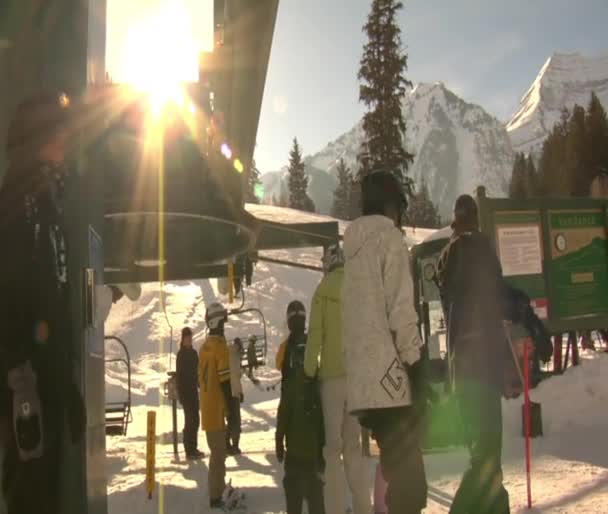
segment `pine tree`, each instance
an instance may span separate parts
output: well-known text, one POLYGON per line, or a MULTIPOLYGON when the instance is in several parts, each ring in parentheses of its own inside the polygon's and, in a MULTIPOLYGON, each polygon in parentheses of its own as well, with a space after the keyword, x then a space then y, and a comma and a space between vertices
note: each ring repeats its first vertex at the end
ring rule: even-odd
POLYGON ((260 173, 256 165, 255 159, 253 159, 251 166, 246 176, 246 180, 245 201, 249 203, 259 203, 263 196, 263 190, 261 181, 260 177, 260 173))
POLYGON ((290 152, 288 172, 289 174, 288 184, 289 192, 289 207, 296 209, 305 210, 310 209, 310 203, 307 196, 308 178, 305 172, 305 166, 302 159, 302 152, 296 137, 293 141, 293 146, 290 152))
POLYGON ((575 105, 568 123, 568 129, 565 137, 564 160, 564 168, 567 179, 567 191, 570 195, 584 197, 589 195, 592 178, 588 164, 589 158, 587 147, 588 139, 586 131, 586 116, 584 108, 575 105))
POLYGON ((526 163, 526 177, 527 197, 534 197, 539 196, 538 176, 534 160, 531 154, 529 154, 526 163))
POLYGON ((351 181, 351 174, 343 159, 340 160, 337 166, 338 182, 337 188, 334 192, 334 199, 331 211, 331 215, 336 218, 346 220, 351 219, 350 199, 351 181))
POLYGON ((415 194, 410 197, 410 204, 408 210, 408 220, 414 227, 429 228, 439 228, 441 222, 437 207, 431 200, 426 182, 423 180, 419 189, 415 194))
POLYGON ((316 207, 311 197, 307 194, 305 199, 303 211, 314 213, 316 212, 316 207))
POLYGON ((412 84, 403 76, 407 68, 407 54, 402 50, 401 31, 397 22, 397 12, 403 8, 402 2, 397 0, 373 0, 371 11, 363 28, 367 36, 367 42, 364 46, 358 76, 361 83, 359 97, 368 110, 364 115, 363 122, 365 141, 358 156, 361 167, 359 172, 364 175, 373 169, 383 169, 391 171, 411 189, 411 180, 406 175, 409 166, 413 160, 413 156, 404 149, 406 126, 401 106, 406 90, 412 84))
POLYGON ((529 190, 527 176, 527 164, 525 155, 522 153, 518 153, 515 159, 509 189, 509 197, 513 199, 520 199, 528 197, 529 190))
POLYGON ((360 182, 351 176, 349 182, 349 214, 348 219, 352 220, 357 218, 361 215, 362 211, 361 200, 361 187, 360 182))
POLYGON ((593 92, 588 106, 585 121, 588 140, 588 144, 587 148, 589 161, 588 163, 591 180, 603 169, 608 171, 608 122, 606 112, 597 96, 593 92))
POLYGON ((554 127, 544 143, 539 166, 540 168, 540 187, 543 195, 558 196, 568 196, 570 187, 567 171, 565 167, 565 145, 570 115, 568 109, 563 109, 560 121, 554 127))

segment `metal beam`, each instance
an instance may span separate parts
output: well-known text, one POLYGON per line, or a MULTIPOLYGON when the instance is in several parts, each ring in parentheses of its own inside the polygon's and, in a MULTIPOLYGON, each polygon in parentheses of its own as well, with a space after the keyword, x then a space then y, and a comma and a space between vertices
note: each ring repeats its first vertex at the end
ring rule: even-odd
MULTIPOLYGON (((228 276, 227 264, 218 264, 220 265, 196 266, 185 268, 164 268, 163 273, 164 281, 182 281, 213 278, 219 278, 228 276)), ((159 282, 159 267, 137 267, 132 269, 118 270, 106 269, 104 272, 104 279, 106 284, 133 283, 142 283, 159 282)))
POLYGON ((269 258, 271 257, 258 256, 257 260, 260 261, 265 262, 297 268, 302 269, 319 272, 323 272, 324 271, 322 267, 303 264, 291 261, 281 259, 269 258))
POLYGON ((269 222, 264 221, 260 232, 257 237, 256 250, 267 250, 297 248, 312 247, 324 247, 329 245, 339 239, 338 222, 305 223, 297 224, 288 224, 269 222))

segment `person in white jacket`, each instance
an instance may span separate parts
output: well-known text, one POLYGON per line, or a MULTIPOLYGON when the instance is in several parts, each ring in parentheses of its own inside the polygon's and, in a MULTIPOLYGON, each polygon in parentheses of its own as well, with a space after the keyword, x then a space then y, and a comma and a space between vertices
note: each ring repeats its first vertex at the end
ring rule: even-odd
POLYGON ((426 506, 427 486, 420 442, 421 409, 425 402, 421 377, 421 355, 422 345, 417 322, 408 252, 400 227, 407 202, 400 182, 391 172, 379 171, 367 175, 361 182, 361 195, 363 216, 351 223, 344 236, 345 272, 342 294, 343 329, 343 345, 347 383, 347 404, 351 413, 359 418, 361 425, 370 430, 379 447, 382 472, 388 484, 386 499, 389 514, 419 514, 426 506))

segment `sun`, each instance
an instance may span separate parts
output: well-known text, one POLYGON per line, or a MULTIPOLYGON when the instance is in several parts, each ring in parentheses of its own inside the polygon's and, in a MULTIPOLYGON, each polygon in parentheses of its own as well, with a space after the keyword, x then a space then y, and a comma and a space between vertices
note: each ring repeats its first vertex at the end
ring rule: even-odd
POLYGON ((123 48, 122 57, 123 80, 136 88, 150 94, 152 113, 160 113, 166 103, 170 101, 180 104, 185 104, 185 96, 180 84, 184 82, 196 81, 198 77, 198 61, 199 45, 186 9, 178 3, 169 3, 141 17, 135 25, 130 28, 123 48))

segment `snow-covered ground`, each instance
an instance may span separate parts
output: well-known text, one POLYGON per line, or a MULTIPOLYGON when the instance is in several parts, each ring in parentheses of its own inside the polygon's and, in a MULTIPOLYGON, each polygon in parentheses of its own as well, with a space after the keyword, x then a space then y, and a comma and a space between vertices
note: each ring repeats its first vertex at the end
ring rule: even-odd
MULTIPOLYGON (((197 463, 184 462, 183 453, 174 458, 171 440, 171 413, 161 393, 170 363, 170 328, 161 309, 158 284, 144 285, 141 298, 135 303, 123 300, 113 308, 106 326, 106 334, 121 336, 129 346, 133 361, 133 387, 134 421, 127 437, 107 438, 109 514, 142 514, 146 513, 197 514, 208 512, 207 481, 207 460, 197 463), (146 411, 157 410, 157 489, 152 500, 147 499, 144 486, 146 411)), ((580 367, 543 383, 533 394, 533 399, 542 403, 545 437, 533 441, 533 489, 536 513, 608 513, 608 417, 605 412, 608 399, 608 356, 586 353, 580 367)), ((284 513, 282 469, 274 457, 274 430, 278 391, 265 391, 265 387, 276 382, 278 373, 268 367, 259 369, 262 387, 257 388, 244 378, 246 399, 243 408, 242 456, 227 459, 228 477, 247 494, 248 513, 284 513)), ((259 308, 265 313, 268 324, 270 364, 286 330, 284 311, 289 300, 300 299, 308 304, 321 275, 314 272, 261 263, 256 268, 254 285, 247 289, 247 305, 259 308)), ((174 352, 180 329, 186 324, 192 327, 198 344, 202 341, 204 330, 204 305, 215 299, 218 291, 214 280, 164 285, 167 318, 173 327, 174 352)), ((512 513, 525 512, 526 491, 520 416, 521 400, 505 402, 505 437, 504 464, 506 484, 511 496, 512 513)), ((425 456, 430 492, 427 514, 446 513, 467 461, 464 450, 425 456)), ((259 322, 253 314, 230 319, 228 337, 260 333, 259 322)), ((116 400, 125 394, 125 372, 117 365, 107 369, 107 397, 116 400)), ((320 256, 318 250, 281 251, 282 257, 317 263, 320 256)), ((199 437, 200 448, 207 451, 203 433, 199 437)), ((370 479, 375 465, 374 459, 369 460, 370 479)), ((178 420, 180 432, 183 423, 181 411, 178 420)), ((108 353, 117 351, 109 345, 108 353)))

